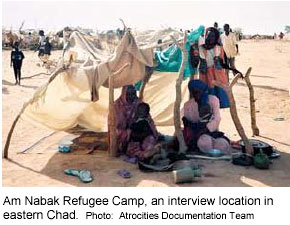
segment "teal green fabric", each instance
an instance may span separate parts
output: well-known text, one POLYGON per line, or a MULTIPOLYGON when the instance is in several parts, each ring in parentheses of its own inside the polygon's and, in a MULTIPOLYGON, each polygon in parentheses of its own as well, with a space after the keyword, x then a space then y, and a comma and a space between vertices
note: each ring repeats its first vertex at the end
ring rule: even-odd
MULTIPOLYGON (((175 44, 173 44, 166 49, 162 51, 156 51, 155 54, 155 60, 157 61, 158 65, 156 68, 157 71, 168 72, 178 72, 180 68, 182 59, 182 52, 179 47, 175 44)), ((204 34, 204 30, 205 30, 204 26, 200 26, 199 28, 192 32, 188 34, 187 39, 186 46, 186 50, 189 52, 192 44, 198 41, 199 37, 204 34)), ((189 77, 194 74, 196 73, 196 69, 192 67, 191 63, 190 62, 190 54, 188 54, 188 61, 185 67, 184 72, 184 77, 189 77)))
POLYGON ((174 72, 178 72, 181 65, 182 53, 180 49, 177 45, 171 45, 166 49, 162 51, 156 51, 155 54, 155 60, 157 61, 158 65, 156 69, 158 71, 174 72))
POLYGON ((137 91, 140 91, 140 89, 142 85, 142 81, 139 81, 134 85, 137 91))

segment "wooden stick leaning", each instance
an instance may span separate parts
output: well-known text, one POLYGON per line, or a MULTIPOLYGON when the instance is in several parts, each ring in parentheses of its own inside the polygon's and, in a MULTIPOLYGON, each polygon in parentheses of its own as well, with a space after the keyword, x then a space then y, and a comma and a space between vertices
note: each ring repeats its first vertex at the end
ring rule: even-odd
POLYGON ((112 74, 109 77, 109 119, 108 123, 109 127, 109 155, 112 157, 116 157, 117 155, 117 146, 116 127, 115 109, 114 104, 114 78, 112 74))
POLYGON ((143 78, 142 82, 139 94, 139 98, 142 102, 144 97, 144 92, 147 82, 143 81, 145 80, 143 78))
POLYGON ((256 116, 255 101, 256 101, 254 97, 254 90, 249 77, 252 68, 250 67, 249 67, 244 77, 245 80, 249 90, 250 99, 250 103, 251 121, 251 126, 253 134, 253 136, 259 136, 259 128, 257 126, 256 120, 256 116))
POLYGON ((20 152, 17 152, 17 154, 24 154, 31 149, 47 138, 50 137, 56 133, 58 131, 54 131, 49 134, 41 138, 37 141, 31 145, 20 152))
POLYGON ((243 141, 245 145, 246 151, 247 154, 252 155, 253 151, 253 149, 247 137, 243 127, 238 116, 236 105, 236 104, 232 90, 233 86, 237 83, 238 79, 242 77, 241 73, 237 74, 228 86, 225 86, 215 81, 214 82, 215 85, 219 86, 225 90, 228 96, 230 104, 230 111, 232 119, 235 125, 237 131, 243 141))
POLYGON ((41 96, 35 94, 32 99, 25 103, 24 104, 21 110, 14 120, 12 125, 7 136, 7 137, 4 148, 3 156, 6 160, 8 157, 8 152, 12 136, 14 129, 22 114, 28 105, 32 102, 37 98, 41 97, 45 92, 48 85, 55 79, 57 75, 63 72, 67 69, 63 66, 56 68, 56 70, 52 73, 50 78, 46 85, 43 89, 41 96))
POLYGON ((179 72, 179 76, 177 80, 176 81, 176 98, 174 106, 174 119, 175 133, 178 139, 179 145, 179 153, 185 153, 187 149, 187 147, 185 143, 183 134, 181 128, 180 108, 181 102, 181 86, 183 79, 184 73, 184 69, 187 62, 187 55, 188 53, 186 49, 187 33, 185 32, 182 49, 182 61, 181 66, 179 72))

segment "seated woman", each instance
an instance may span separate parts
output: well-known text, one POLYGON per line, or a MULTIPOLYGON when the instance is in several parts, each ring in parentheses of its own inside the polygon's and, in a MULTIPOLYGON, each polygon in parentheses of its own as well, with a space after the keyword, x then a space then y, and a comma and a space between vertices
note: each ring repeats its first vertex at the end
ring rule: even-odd
MULTIPOLYGON (((134 116, 138 105, 141 101, 138 98, 136 94, 136 90, 133 85, 123 86, 122 91, 120 96, 114 103, 114 104, 116 115, 115 114, 116 120, 116 125, 117 145, 119 153, 126 153, 127 146, 129 141, 131 130, 130 131, 130 126, 133 121, 134 116)), ((110 118, 109 121, 110 123, 110 118)))
POLYGON ((129 85, 123 87, 121 95, 114 103, 116 113, 117 141, 117 145, 119 153, 120 154, 124 153, 130 156, 135 156, 142 160, 145 158, 152 156, 146 153, 153 148, 157 141, 157 132, 153 120, 152 120, 148 110, 148 105, 144 107, 144 103, 142 103, 136 94, 136 90, 133 85, 129 85), (140 125, 138 122, 144 123, 145 119, 149 124, 152 130, 152 135, 151 133, 142 139, 142 135, 138 135, 138 130, 140 125), (144 108, 146 109, 144 113, 144 108), (134 133, 131 131, 134 130, 134 133))
POLYGON ((221 120, 220 113, 220 109, 219 100, 216 96, 208 95, 208 88, 206 84, 199 80, 191 80, 188 85, 189 90, 190 94, 190 100, 184 104, 184 115, 183 119, 184 127, 184 137, 186 144, 190 150, 194 150, 197 148, 204 153, 208 153, 209 150, 214 149, 219 149, 225 153, 229 153, 230 147, 230 143, 229 139, 224 136, 224 133, 218 131, 219 125, 221 120))

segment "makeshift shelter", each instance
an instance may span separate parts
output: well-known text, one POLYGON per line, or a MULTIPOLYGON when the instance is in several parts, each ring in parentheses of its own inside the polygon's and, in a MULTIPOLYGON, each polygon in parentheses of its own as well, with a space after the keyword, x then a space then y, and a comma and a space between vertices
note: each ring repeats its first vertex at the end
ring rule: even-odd
MULTIPOLYGON (((130 31, 128 29, 117 47, 114 54, 110 55, 96 48, 79 33, 75 31, 71 36, 69 42, 64 51, 63 58, 58 67, 51 76, 48 83, 38 89, 31 100, 26 103, 14 122, 8 136, 4 151, 4 157, 8 157, 8 148, 12 133, 17 121, 21 117, 30 121, 50 128, 56 130, 66 130, 79 125, 94 131, 102 131, 107 130, 107 120, 109 111, 114 113, 112 106, 114 98, 114 88, 119 88, 126 85, 133 84, 146 78, 146 67, 152 67, 156 66, 153 49, 157 46, 147 46, 139 47, 130 31), (103 98, 108 91, 110 92, 109 97, 110 107, 109 109, 108 99, 103 98)), ((182 60, 178 77, 176 73, 171 73, 172 82, 168 83, 163 82, 163 79, 168 79, 169 75, 158 76, 158 73, 153 76, 146 87, 147 90, 144 95, 144 100, 151 105, 152 111, 152 116, 157 126, 166 125, 175 125, 176 131, 179 141, 183 138, 180 127, 180 106, 188 99, 187 85, 183 80, 184 71, 187 60, 186 33, 182 53, 182 60), (153 107, 162 101, 168 102, 167 108, 153 107), (176 94, 169 90, 176 88, 176 94), (173 110, 175 119, 173 120, 173 110)), ((114 142, 109 148, 114 148, 114 142)), ((111 125, 114 126, 114 119, 111 125)))
MULTIPOLYGON (((153 48, 140 48, 138 47, 132 34, 128 31, 124 36, 117 48, 114 55, 109 55, 107 52, 97 49, 78 32, 74 32, 70 37, 69 44, 64 51, 63 60, 59 62, 59 66, 52 75, 48 83, 38 89, 31 100, 25 104, 22 111, 16 121, 20 118, 28 120, 35 124, 45 126, 55 130, 66 130, 79 125, 94 131, 102 131, 107 130, 108 104, 108 99, 102 98, 108 94, 108 78, 114 75, 114 89, 122 86, 135 83, 143 79, 145 75, 145 66, 151 67, 155 66, 154 61, 153 48), (71 62, 69 66, 66 63, 71 62)), ((156 125, 165 124, 170 124, 170 112, 175 99, 172 99, 168 107, 164 110, 153 112, 155 118, 161 122, 156 125)), ((167 94, 161 86, 157 85, 160 94, 164 98, 158 100, 163 101, 167 94)), ((162 83, 162 77, 155 78, 158 83, 162 83)), ((151 98, 152 104, 158 104, 154 98, 151 98)), ((171 80, 174 81, 174 75, 171 80)))

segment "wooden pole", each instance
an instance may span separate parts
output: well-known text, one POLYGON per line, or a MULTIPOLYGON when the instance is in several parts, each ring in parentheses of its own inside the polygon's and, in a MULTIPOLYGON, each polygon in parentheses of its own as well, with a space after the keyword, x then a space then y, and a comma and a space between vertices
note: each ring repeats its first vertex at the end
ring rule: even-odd
POLYGON ((116 157, 117 155, 117 145, 116 128, 115 108, 114 106, 114 88, 113 79, 113 75, 110 75, 109 78, 109 125, 109 155, 112 157, 116 157))
POLYGON ((236 104, 232 90, 233 86, 237 83, 238 79, 242 77, 241 73, 237 74, 231 82, 229 86, 225 86, 215 82, 214 83, 219 86, 225 90, 228 96, 230 103, 230 110, 231 116, 237 131, 243 141, 245 145, 246 151, 247 154, 252 155, 253 151, 253 149, 247 137, 243 127, 238 116, 236 105, 236 104))
POLYGON ((147 83, 146 82, 145 83, 143 79, 141 86, 139 94, 139 97, 140 101, 143 101, 144 95, 144 91, 147 83))
POLYGON ((8 157, 8 152, 12 136, 14 129, 22 113, 22 112, 18 114, 13 123, 8 134, 7 138, 4 148, 4 150, 3 156, 6 160, 8 157))
POLYGON ((252 68, 250 67, 247 71, 244 77, 249 90, 250 99, 250 103, 251 121, 251 126, 253 134, 253 136, 259 136, 259 128, 257 127, 256 120, 256 116, 255 101, 256 101, 254 97, 254 90, 249 77, 252 68))
POLYGON ((174 120, 175 132, 178 139, 179 145, 179 153, 185 153, 187 149, 187 147, 185 143, 183 133, 181 129, 181 122, 180 114, 181 96, 181 86, 183 79, 184 73, 184 69, 187 62, 187 55, 188 53, 186 49, 187 33, 188 32, 185 32, 182 49, 182 61, 181 66, 179 72, 179 76, 177 80, 176 81, 176 98, 174 106, 174 120))

